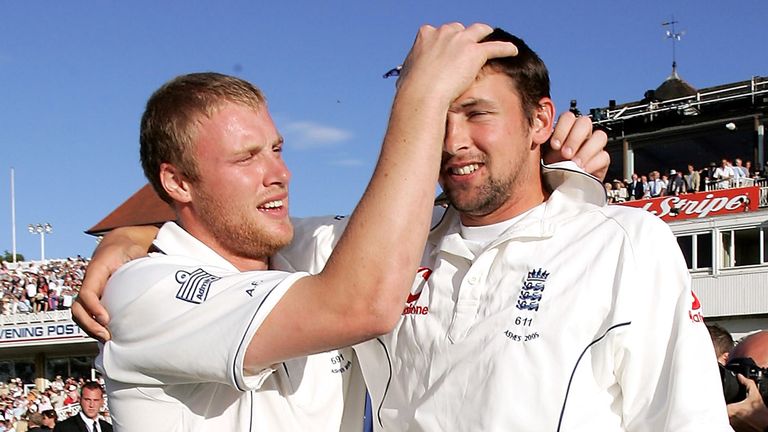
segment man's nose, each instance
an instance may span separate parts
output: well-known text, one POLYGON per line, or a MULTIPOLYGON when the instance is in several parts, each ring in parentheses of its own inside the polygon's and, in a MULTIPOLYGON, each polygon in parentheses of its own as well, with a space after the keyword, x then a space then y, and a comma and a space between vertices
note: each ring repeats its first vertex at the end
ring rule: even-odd
POLYGON ((468 128, 459 121, 453 120, 449 118, 446 123, 446 128, 443 149, 444 152, 450 155, 455 155, 463 150, 467 150, 471 145, 471 140, 468 132, 468 128))
POLYGON ((291 173, 282 158, 274 158, 271 162, 264 177, 265 186, 276 185, 283 185, 287 186, 291 178, 291 173))

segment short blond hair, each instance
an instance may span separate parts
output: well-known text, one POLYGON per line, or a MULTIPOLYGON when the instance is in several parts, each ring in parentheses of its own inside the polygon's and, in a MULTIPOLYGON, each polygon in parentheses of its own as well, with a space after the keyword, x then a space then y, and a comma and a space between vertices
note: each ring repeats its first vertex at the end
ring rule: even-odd
POLYGON ((210 118, 225 103, 236 103, 258 110, 266 103, 266 98, 258 88, 246 81, 236 77, 210 72, 188 74, 176 77, 155 91, 148 101, 141 120, 140 139, 140 159, 145 175, 155 190, 162 199, 170 204, 172 200, 163 187, 159 177, 161 163, 170 163, 177 167, 191 182, 199 181, 199 173, 194 154, 193 144, 201 116, 210 118))

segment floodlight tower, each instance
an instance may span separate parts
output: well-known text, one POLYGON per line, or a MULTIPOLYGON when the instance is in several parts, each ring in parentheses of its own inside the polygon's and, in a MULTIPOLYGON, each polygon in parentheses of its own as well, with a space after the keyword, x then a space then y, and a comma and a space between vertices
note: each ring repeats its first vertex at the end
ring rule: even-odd
POLYGON ((38 223, 39 224, 29 224, 28 229, 30 233, 40 235, 41 245, 41 261, 45 261, 45 234, 49 234, 52 233, 53 229, 52 225, 50 223, 46 223, 42 224, 38 223))

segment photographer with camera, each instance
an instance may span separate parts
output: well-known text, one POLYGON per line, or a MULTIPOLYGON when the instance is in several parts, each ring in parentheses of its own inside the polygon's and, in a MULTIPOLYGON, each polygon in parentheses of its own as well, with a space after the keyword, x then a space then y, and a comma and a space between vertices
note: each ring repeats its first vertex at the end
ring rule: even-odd
MULTIPOLYGON (((736 432, 763 432, 768 431, 768 408, 761 393, 765 393, 768 386, 768 379, 766 367, 768 367, 768 331, 764 330, 753 334, 745 338, 731 351, 726 369, 739 373, 735 376, 740 384, 745 388, 746 398, 741 401, 727 404, 728 415, 732 426, 736 432)), ((724 387, 728 379, 724 377, 724 387)), ((727 394, 725 402, 729 402, 727 394)))

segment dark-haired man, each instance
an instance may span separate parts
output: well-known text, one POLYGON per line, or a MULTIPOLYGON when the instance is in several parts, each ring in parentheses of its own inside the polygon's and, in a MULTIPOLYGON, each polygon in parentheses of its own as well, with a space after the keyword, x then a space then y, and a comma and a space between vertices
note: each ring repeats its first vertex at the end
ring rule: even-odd
MULTIPOLYGON (((700 307, 692 293, 686 265, 667 224, 643 211, 620 206, 606 206, 601 183, 568 165, 540 169, 541 147, 548 140, 555 113, 549 94, 549 76, 541 59, 521 40, 497 29, 486 40, 510 41, 518 47, 518 56, 489 60, 470 87, 449 106, 439 181, 451 205, 438 213, 401 319, 392 333, 354 346, 372 399, 374 425, 380 430, 665 431, 723 431, 729 428, 711 344, 703 323, 690 318, 700 307)), ((290 261, 302 250, 290 246, 279 254, 290 261)), ((297 268, 312 267, 313 263, 305 259, 297 268)))
MULTIPOLYGON (((648 430, 726 430, 728 426, 715 367, 711 364, 712 348, 702 325, 687 318, 694 303, 685 265, 666 224, 638 210, 605 206, 604 191, 595 179, 580 172, 573 163, 540 169, 541 147, 550 138, 555 112, 549 93, 548 72, 539 58, 519 39, 497 29, 487 40, 509 41, 518 46, 518 56, 487 62, 468 89, 450 103, 445 120, 440 182, 452 206, 438 211, 418 270, 395 331, 355 346, 373 401, 374 426, 378 430, 648 430), (660 247, 670 253, 654 253, 660 247)), ((309 220, 296 225, 296 241, 273 257, 273 266, 320 271, 345 222, 309 220)))
POLYGON ((728 361, 730 352, 734 347, 734 342, 730 333, 718 324, 707 324, 706 326, 710 336, 718 363, 724 366, 728 361))
POLYGON ((113 429, 111 424, 99 418, 99 414, 104 404, 104 391, 101 385, 97 382, 89 381, 82 385, 80 392, 80 401, 81 411, 77 414, 57 424, 54 429, 54 432, 112 432, 113 429))

